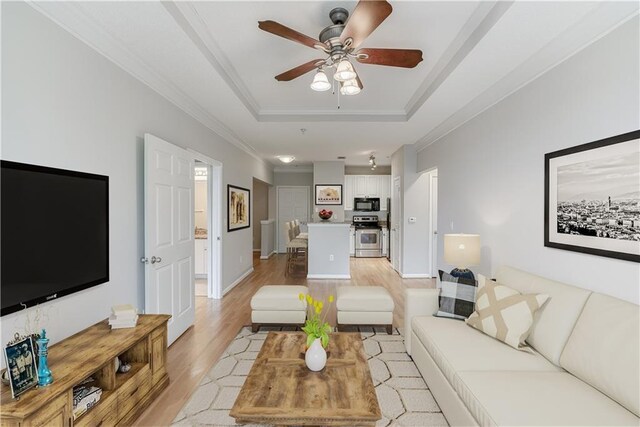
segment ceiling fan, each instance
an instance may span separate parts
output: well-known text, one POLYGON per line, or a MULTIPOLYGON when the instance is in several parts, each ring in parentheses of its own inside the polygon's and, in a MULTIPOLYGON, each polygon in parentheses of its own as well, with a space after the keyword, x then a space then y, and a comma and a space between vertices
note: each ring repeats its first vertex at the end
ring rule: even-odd
POLYGON ((409 49, 365 48, 357 49, 361 44, 392 12, 392 7, 386 0, 360 0, 350 17, 347 10, 339 7, 331 10, 329 16, 333 24, 325 28, 321 31, 317 40, 274 21, 259 21, 258 27, 262 30, 324 52, 329 57, 315 59, 275 76, 277 81, 290 81, 315 69, 317 70, 310 88, 319 91, 329 90, 332 86, 325 73, 325 69, 335 68, 334 79, 340 83, 340 93, 346 95, 354 95, 360 92, 363 87, 362 83, 349 59, 353 58, 360 63, 365 64, 412 68, 423 60, 421 50, 409 49))

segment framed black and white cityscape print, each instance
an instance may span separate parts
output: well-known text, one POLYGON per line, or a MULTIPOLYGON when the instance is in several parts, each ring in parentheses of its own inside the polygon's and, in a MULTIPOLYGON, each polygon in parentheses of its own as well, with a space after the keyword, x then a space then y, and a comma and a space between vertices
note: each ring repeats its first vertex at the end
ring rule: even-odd
POLYGON ((545 246, 631 261, 640 262, 640 130, 545 154, 545 246))

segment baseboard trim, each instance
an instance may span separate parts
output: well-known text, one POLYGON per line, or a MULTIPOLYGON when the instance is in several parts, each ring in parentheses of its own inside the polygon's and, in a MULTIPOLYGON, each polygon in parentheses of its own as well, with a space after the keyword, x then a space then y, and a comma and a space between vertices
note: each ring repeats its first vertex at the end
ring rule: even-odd
POLYGON ((341 279, 348 280, 352 279, 350 274, 345 275, 327 274, 308 274, 306 279, 341 279))
POLYGON ((428 274, 400 274, 401 277, 407 279, 417 279, 428 278, 432 278, 434 277, 428 274))
POLYGON ((222 295, 224 296, 255 270, 252 266, 251 268, 246 271, 240 276, 228 287, 223 291, 222 295))
POLYGON ((273 251, 269 254, 266 256, 262 256, 261 254, 260 258, 261 260, 265 260, 270 258, 272 255, 276 254, 276 251, 275 250, 273 251))

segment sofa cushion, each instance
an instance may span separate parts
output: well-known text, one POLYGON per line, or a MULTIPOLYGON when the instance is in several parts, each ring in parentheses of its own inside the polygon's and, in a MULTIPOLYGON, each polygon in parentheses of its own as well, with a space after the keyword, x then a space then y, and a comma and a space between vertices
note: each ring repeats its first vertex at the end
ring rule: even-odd
POLYGON ((430 316, 418 316, 413 319, 412 328, 416 336, 421 342, 451 384, 456 390, 456 372, 473 370, 480 371, 511 370, 550 371, 562 371, 560 369, 535 352, 524 352, 518 351, 458 321, 430 316))
POLYGON ((541 309, 536 312, 530 333, 526 341, 550 361, 559 366, 561 353, 589 295, 590 291, 547 279, 509 267, 500 267, 496 273, 496 280, 523 293, 541 293, 549 295, 549 299, 541 309))
POLYGON ((548 296, 544 294, 521 294, 517 291, 500 283, 490 281, 480 274, 476 303, 476 309, 465 322, 470 326, 517 349, 525 348, 525 340, 529 334, 535 313, 547 300, 548 296))
POLYGON ((458 372, 462 387, 458 394, 481 426, 607 426, 637 426, 640 420, 630 412, 592 387, 566 372, 478 371, 458 372))
POLYGON ((476 280, 463 277, 455 277, 439 269, 440 287, 439 308, 435 316, 442 317, 453 318, 463 320, 469 317, 473 312, 475 308, 475 299, 477 287, 476 280))
POLYGON ((561 355, 561 366, 579 378, 596 388, 640 417, 640 309, 637 305, 608 296, 594 293, 589 298, 561 355))

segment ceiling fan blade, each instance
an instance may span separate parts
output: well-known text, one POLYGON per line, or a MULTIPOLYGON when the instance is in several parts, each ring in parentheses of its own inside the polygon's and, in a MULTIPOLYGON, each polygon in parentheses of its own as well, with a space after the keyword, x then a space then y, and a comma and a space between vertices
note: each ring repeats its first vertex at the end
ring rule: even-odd
POLYGON ((350 38, 352 41, 348 48, 355 48, 361 44, 392 12, 392 7, 386 0, 360 0, 356 7, 347 21, 340 38, 344 45, 350 38))
POLYGON ((374 48, 362 48, 356 54, 356 60, 361 63, 367 64, 412 68, 419 64, 423 59, 421 50, 407 49, 396 49, 374 48))
POLYGON ((317 68, 319 63, 323 63, 326 61, 323 59, 315 59, 289 70, 276 76, 275 79, 279 81, 290 81, 307 73, 312 70, 317 68))
POLYGON ((356 76, 356 81, 361 90, 364 88, 363 84, 359 76, 356 76))
POLYGON ((284 38, 307 46, 325 51, 327 51, 327 47, 319 41, 283 25, 274 21, 268 20, 266 21, 258 21, 258 27, 262 30, 284 38))

